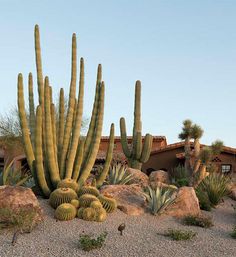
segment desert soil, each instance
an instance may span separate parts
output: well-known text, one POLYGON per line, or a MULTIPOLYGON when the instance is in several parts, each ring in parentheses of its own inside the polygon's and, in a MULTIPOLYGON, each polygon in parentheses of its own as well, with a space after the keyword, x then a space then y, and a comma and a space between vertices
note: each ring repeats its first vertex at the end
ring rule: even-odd
POLYGON ((76 256, 127 257, 168 257, 179 257, 183 256, 188 257, 219 257, 223 256, 232 257, 236 257, 236 240, 230 237, 230 233, 234 225, 236 225, 236 214, 232 207, 235 202, 229 199, 227 199, 211 212, 204 212, 213 217, 214 227, 208 229, 196 227, 189 227, 182 224, 180 220, 174 218, 163 216, 160 217, 147 214, 140 216, 129 216, 118 210, 114 213, 110 214, 104 223, 88 222, 78 219, 74 219, 73 221, 63 222, 56 221, 53 217, 54 211, 48 204, 47 200, 40 200, 40 204, 44 210, 45 216, 45 220, 29 234, 20 235, 15 246, 11 245, 13 231, 9 230, 4 230, 0 231, 0 257, 49 257, 54 256, 58 257, 67 256, 71 257, 76 256), (108 234, 105 244, 101 249, 85 252, 80 249, 78 241, 80 233, 92 234, 96 235, 106 230, 108 234), (187 229, 198 232, 196 237, 189 241, 176 241, 158 234, 167 230, 169 228, 187 229), (126 228, 122 237, 116 228, 122 223, 126 223, 126 228))

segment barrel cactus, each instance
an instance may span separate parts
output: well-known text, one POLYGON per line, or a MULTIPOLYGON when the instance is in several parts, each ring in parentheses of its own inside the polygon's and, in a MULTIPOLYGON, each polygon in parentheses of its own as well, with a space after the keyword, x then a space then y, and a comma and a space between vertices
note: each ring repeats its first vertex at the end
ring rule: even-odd
POLYGON ((80 207, 82 208, 79 208, 77 212, 77 216, 79 219, 83 219, 83 212, 85 208, 84 207, 80 207))
POLYGON ((73 199, 73 201, 72 199, 70 203, 74 206, 75 206, 76 209, 78 209, 80 205, 79 202, 79 200, 75 199, 73 199))
POLYGON ((73 189, 67 188, 59 188, 55 190, 51 193, 49 200, 50 205, 55 209, 60 205, 64 203, 70 203, 73 199, 77 199, 78 198, 76 193, 73 189))
POLYGON ((103 208, 103 207, 102 203, 98 200, 97 201, 93 201, 90 205, 90 207, 95 209, 99 209, 103 208))
POLYGON ((76 209, 73 205, 68 203, 64 203, 64 204, 59 205, 56 210, 55 213, 55 218, 58 220, 62 221, 66 221, 74 219, 76 216, 76 209))
POLYGON ((141 170, 142 166, 142 164, 147 162, 150 156, 150 155, 152 148, 153 137, 149 134, 146 134, 144 139, 144 143, 142 145, 142 136, 141 132, 142 128, 141 115, 141 82, 137 80, 135 87, 135 95, 134 118, 133 132, 132 145, 132 149, 129 147, 128 142, 126 130, 126 126, 125 119, 122 117, 120 120, 120 126, 121 142, 123 151, 125 155, 128 160, 128 163, 131 168, 133 168, 141 170))
POLYGON ((117 203, 115 199, 107 196, 102 195, 101 194, 98 198, 102 204, 104 209, 105 209, 107 213, 110 213, 116 210, 117 206, 117 203))
POLYGON ((97 209, 96 212, 96 221, 99 222, 104 222, 105 221, 107 217, 107 213, 105 209, 103 208, 99 208, 101 209, 97 209))
POLYGON ((83 210, 82 216, 83 220, 90 221, 95 221, 96 219, 96 210, 90 207, 86 208, 83 210))
POLYGON ((57 184, 57 188, 70 188, 74 190, 76 193, 78 190, 78 184, 75 180, 68 178, 62 180, 57 184))
POLYGON ((85 194, 90 194, 96 196, 96 197, 100 194, 97 188, 92 186, 83 186, 83 188, 82 186, 78 192, 78 195, 79 197, 85 194))
POLYGON ((89 194, 85 194, 83 195, 79 198, 80 206, 83 207, 89 207, 93 201, 98 201, 98 198, 96 196, 89 194))

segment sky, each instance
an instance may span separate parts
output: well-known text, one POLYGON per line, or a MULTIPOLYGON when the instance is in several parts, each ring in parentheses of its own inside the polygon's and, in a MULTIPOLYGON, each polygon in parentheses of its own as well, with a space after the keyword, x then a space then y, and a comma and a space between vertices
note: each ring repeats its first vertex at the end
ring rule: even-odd
POLYGON ((38 24, 40 28, 43 68, 44 76, 48 75, 54 92, 54 98, 57 98, 60 87, 64 87, 65 92, 69 92, 71 51, 71 35, 76 32, 78 40, 78 58, 83 57, 85 61, 85 97, 84 116, 90 117, 94 97, 97 65, 101 62, 103 69, 103 79, 106 85, 105 108, 103 135, 108 135, 110 124, 115 123, 116 135, 120 136, 119 121, 120 117, 125 116, 128 134, 132 133, 135 80, 142 80, 142 116, 143 134, 162 135, 166 136, 168 144, 179 141, 178 135, 181 130, 183 120, 188 118, 202 126, 205 132, 201 142, 207 144, 217 139, 222 139, 227 146, 236 147, 236 14, 236 0, 200 0, 196 1, 182 0, 132 0, 92 0, 83 1, 79 0, 61 1, 33 0, 0 0, 0 113, 8 112, 11 107, 16 105, 17 83, 17 75, 20 71, 23 75, 26 88, 28 72, 32 72, 34 76, 34 87, 36 93, 36 74, 34 50, 34 25, 38 24))

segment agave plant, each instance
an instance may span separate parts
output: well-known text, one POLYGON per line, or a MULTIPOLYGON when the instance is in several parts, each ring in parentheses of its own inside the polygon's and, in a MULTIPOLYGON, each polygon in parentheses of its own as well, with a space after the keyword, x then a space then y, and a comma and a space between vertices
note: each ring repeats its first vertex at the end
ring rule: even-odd
POLYGON ((0 185, 9 185, 20 186, 27 182, 31 177, 32 176, 26 175, 22 175, 21 170, 17 169, 14 169, 13 165, 14 161, 14 158, 13 160, 9 162, 7 161, 0 175, 0 185))
POLYGON ((131 181, 132 177, 132 174, 129 174, 127 171, 127 166, 120 163, 115 163, 111 168, 108 175, 107 180, 107 184, 112 185, 122 184, 123 185, 127 184, 131 181))
POLYGON ((167 207, 171 205, 175 201, 175 197, 174 194, 175 190, 167 189, 162 188, 158 187, 154 191, 151 187, 147 187, 148 192, 144 193, 144 195, 146 198, 150 209, 152 214, 155 215, 163 213, 167 207))
POLYGON ((221 174, 212 173, 204 179, 199 185, 196 189, 198 195, 199 194, 202 192, 204 192, 206 193, 208 197, 210 202, 211 202, 212 206, 216 206, 221 200, 222 198, 228 194, 228 188, 229 178, 221 174))

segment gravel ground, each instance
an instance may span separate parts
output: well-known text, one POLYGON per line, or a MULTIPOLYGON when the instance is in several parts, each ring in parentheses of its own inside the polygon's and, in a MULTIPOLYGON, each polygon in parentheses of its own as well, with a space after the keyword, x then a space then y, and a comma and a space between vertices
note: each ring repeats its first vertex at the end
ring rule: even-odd
POLYGON ((110 214, 104 223, 88 222, 78 219, 67 222, 58 222, 53 218, 54 210, 50 208, 46 200, 40 200, 40 203, 44 210, 45 214, 45 221, 36 228, 29 234, 20 235, 15 246, 11 246, 12 235, 12 231, 8 230, 1 231, 0 236, 0 257, 49 257, 54 256, 58 257, 67 256, 71 257, 76 256, 129 257, 146 256, 164 257, 168 256, 175 257, 179 257, 183 256, 188 257, 192 256, 197 257, 219 257, 224 256, 231 257, 236 256, 236 240, 231 238, 229 234, 236 223, 236 215, 231 205, 233 201, 228 199, 209 214, 212 215, 215 226, 209 229, 194 227, 189 227, 182 225, 180 221, 176 219, 168 217, 157 217, 147 214, 138 217, 128 216, 120 211, 110 214), (85 252, 80 249, 78 244, 79 234, 83 232, 88 233, 92 233, 96 235, 104 231, 105 229, 108 233, 106 244, 99 250, 94 250, 89 252, 85 252), (189 229, 198 232, 196 237, 189 241, 174 241, 166 237, 156 234, 162 233, 169 228, 189 229), (120 235, 116 228, 123 222, 127 225, 123 236, 120 235))

